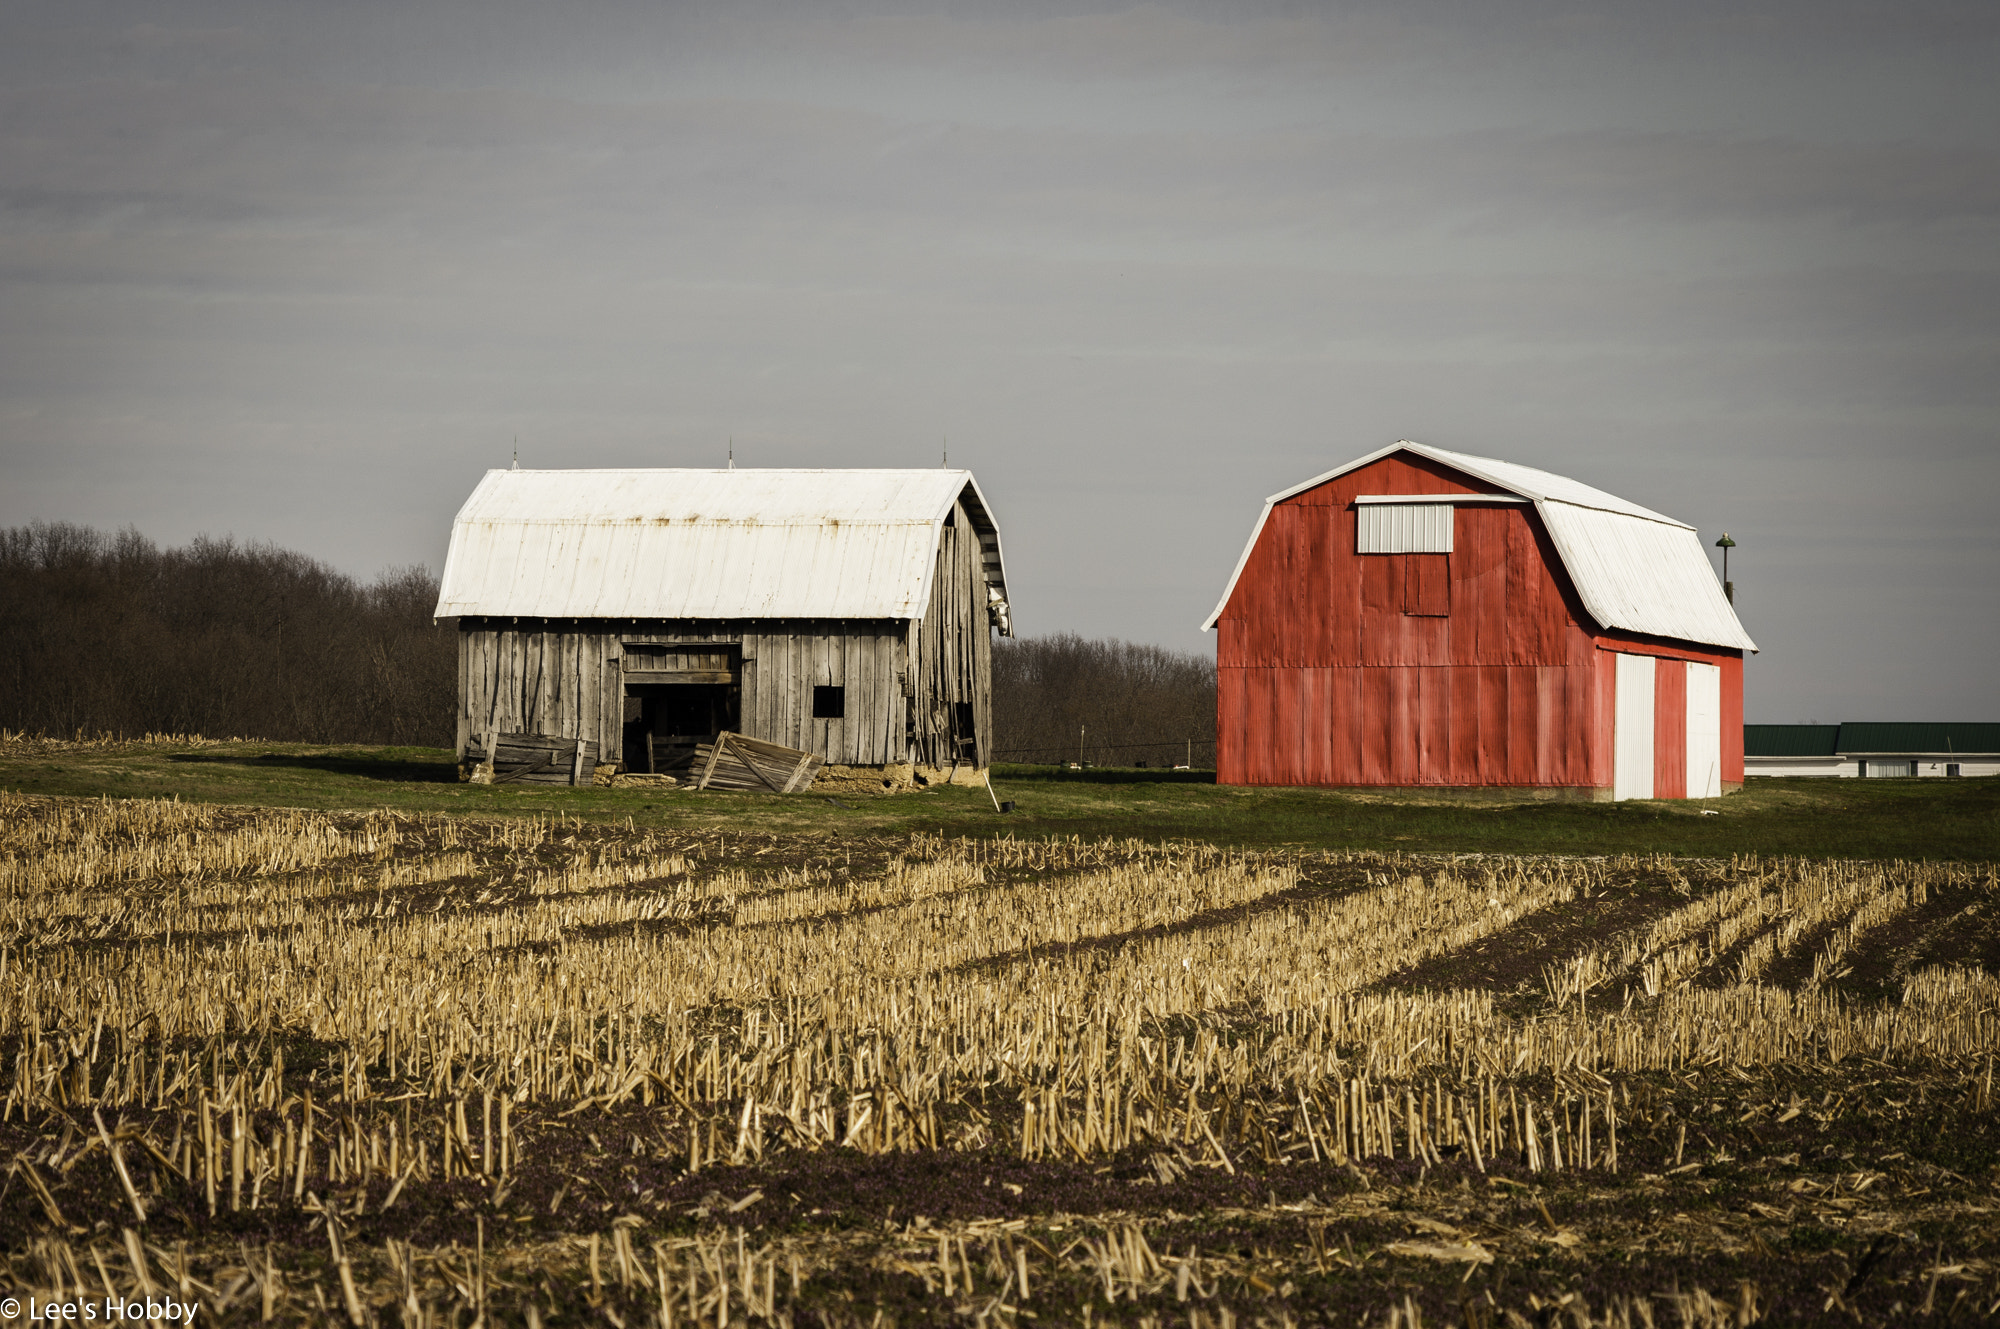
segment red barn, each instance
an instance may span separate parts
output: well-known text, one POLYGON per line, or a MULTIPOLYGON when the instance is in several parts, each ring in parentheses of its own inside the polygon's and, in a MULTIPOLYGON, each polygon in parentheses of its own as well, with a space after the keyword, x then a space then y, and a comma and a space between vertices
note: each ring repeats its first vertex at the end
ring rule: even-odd
POLYGON ((1217 775, 1224 784, 1531 790, 1554 798, 1710 797, 1739 788, 1743 778, 1742 664, 1755 649, 1725 597, 1694 528, 1597 489, 1532 468, 1401 441, 1269 498, 1216 610, 1204 626, 1219 629, 1217 775))

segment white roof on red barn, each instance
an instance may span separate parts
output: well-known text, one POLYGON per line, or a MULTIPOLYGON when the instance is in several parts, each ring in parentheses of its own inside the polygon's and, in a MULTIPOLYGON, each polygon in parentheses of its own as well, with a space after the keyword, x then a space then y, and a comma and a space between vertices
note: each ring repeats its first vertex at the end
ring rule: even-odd
POLYGON ((1695 529, 1684 523, 1572 479, 1525 466, 1404 441, 1357 459, 1269 497, 1217 607, 1202 627, 1211 629, 1221 617, 1274 505, 1397 452, 1412 453, 1438 462, 1534 504, 1587 613, 1602 627, 1697 643, 1757 651, 1722 590, 1695 529))
POLYGON ((982 547, 987 583, 1006 594, 998 527, 971 473, 963 470, 604 469, 489 471, 455 517, 436 616, 656 619, 814 618, 916 619, 927 610, 942 524, 961 500, 982 547))

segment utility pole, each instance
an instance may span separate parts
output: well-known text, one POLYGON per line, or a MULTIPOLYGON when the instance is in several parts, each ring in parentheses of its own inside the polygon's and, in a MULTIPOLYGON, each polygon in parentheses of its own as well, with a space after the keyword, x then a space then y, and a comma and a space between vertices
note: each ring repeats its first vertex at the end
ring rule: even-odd
POLYGON ((1084 764, 1085 742, 1084 736, 1086 732, 1086 727, 1080 724, 1079 729, 1079 756, 1078 761, 1079 769, 1084 764))
POLYGON ((1729 550, 1735 546, 1736 542, 1725 532, 1715 544, 1723 550, 1723 587, 1726 599, 1733 605, 1733 582, 1729 579, 1728 564, 1729 550))

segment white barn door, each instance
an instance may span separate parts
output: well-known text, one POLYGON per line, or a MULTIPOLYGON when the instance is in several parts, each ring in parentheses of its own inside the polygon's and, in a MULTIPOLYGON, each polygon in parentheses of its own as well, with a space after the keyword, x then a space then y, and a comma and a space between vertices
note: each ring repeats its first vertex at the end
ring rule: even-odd
POLYGON ((1721 796, 1720 766, 1721 756, 1721 671, 1718 666, 1689 662, 1687 666, 1686 733, 1685 749, 1687 760, 1687 798, 1712 798, 1721 796))
POLYGON ((1615 674, 1613 799, 1653 798, 1654 782, 1655 683, 1657 667, 1654 657, 1617 653, 1615 674))

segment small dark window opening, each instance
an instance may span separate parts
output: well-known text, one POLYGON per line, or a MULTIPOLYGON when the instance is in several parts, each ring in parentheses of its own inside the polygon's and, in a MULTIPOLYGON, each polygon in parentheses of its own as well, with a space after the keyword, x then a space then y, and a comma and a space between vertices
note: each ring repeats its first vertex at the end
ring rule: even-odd
POLYGON ((844 717, 844 686, 816 685, 813 690, 813 719, 836 719, 844 717))
POLYGON ((1961 776, 1961 768, 1959 763, 1947 763, 1945 767, 1945 775, 1949 778, 1957 778, 1961 776))

